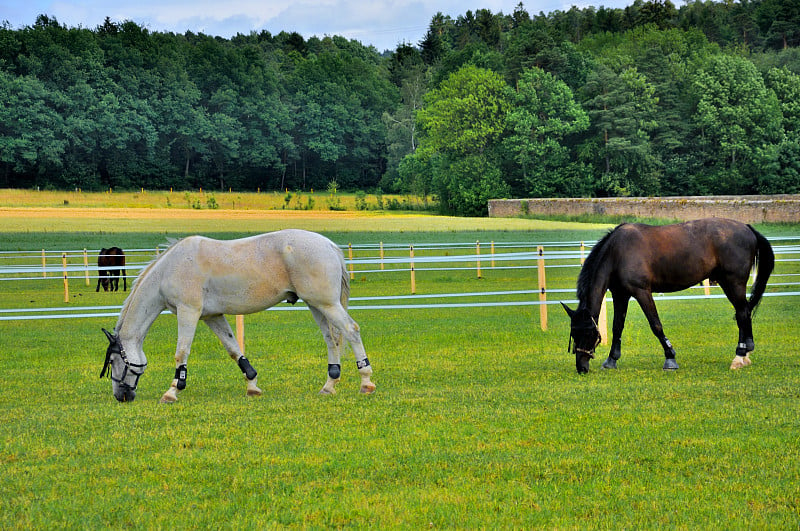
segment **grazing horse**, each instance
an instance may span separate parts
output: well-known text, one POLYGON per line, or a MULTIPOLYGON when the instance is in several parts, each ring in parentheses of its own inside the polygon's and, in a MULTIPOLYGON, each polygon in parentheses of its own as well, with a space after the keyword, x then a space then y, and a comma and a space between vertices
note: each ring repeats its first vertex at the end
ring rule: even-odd
POLYGON ((571 320, 570 343, 574 344, 577 373, 586 373, 600 339, 597 321, 606 290, 611 290, 614 308, 612 343, 609 356, 603 364, 603 368, 614 368, 621 355, 621 338, 630 297, 635 298, 641 307, 655 336, 659 339, 665 354, 664 370, 677 370, 676 352, 664 333, 651 292, 672 292, 686 289, 707 278, 719 284, 734 308, 740 335, 731 370, 751 364, 749 353, 754 350, 751 317, 761 299, 774 266, 774 253, 767 239, 749 225, 723 218, 710 218, 665 226, 652 226, 641 224, 622 224, 611 231, 596 244, 584 263, 577 281, 578 308, 574 311, 562 303, 571 320), (750 271, 757 266, 757 273, 749 302, 746 287, 750 271))
POLYGON ((202 319, 219 338, 230 356, 245 375, 248 395, 260 395, 261 391, 257 386, 257 373, 242 353, 225 315, 254 313, 275 305, 284 300, 293 303, 302 298, 307 304, 327 343, 328 377, 321 394, 332 394, 340 377, 340 355, 343 335, 351 345, 361 380, 361 393, 371 393, 376 389, 370 378, 372 370, 361 340, 358 324, 348 315, 349 277, 341 250, 327 238, 312 232, 290 229, 229 241, 221 241, 198 236, 187 237, 174 244, 141 272, 123 306, 113 333, 104 330, 109 342, 101 378, 110 367, 113 395, 120 401, 133 401, 138 381, 148 363, 142 347, 145 336, 158 315, 166 308, 177 315, 178 337, 175 358, 175 376, 160 402, 176 402, 178 392, 186 387, 187 361, 198 321, 202 319))
POLYGON ((119 278, 121 273, 123 282, 124 291, 127 291, 125 263, 125 255, 122 249, 118 247, 102 248, 98 256, 98 264, 99 276, 96 291, 98 293, 101 285, 105 291, 118 291, 119 278))

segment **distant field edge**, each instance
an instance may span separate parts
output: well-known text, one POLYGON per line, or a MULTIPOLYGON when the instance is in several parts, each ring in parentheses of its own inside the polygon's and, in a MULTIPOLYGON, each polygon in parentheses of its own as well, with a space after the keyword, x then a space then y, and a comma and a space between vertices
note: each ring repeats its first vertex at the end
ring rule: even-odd
POLYGON ((416 213, 393 213, 382 211, 310 211, 288 210, 232 210, 220 209, 210 210, 82 207, 0 207, 0 232, 47 232, 66 231, 107 233, 126 232, 200 233, 209 232, 264 232, 288 228, 300 228, 322 232, 328 231, 341 232, 434 232, 595 230, 609 228, 607 223, 579 223, 563 221, 516 218, 466 218, 416 213))
POLYGON ((489 218, 536 217, 540 216, 551 219, 595 219, 599 216, 605 219, 633 218, 637 219, 683 221, 708 217, 725 217, 748 223, 800 223, 800 195, 779 195, 651 197, 621 198, 563 198, 497 199, 488 201, 489 218))

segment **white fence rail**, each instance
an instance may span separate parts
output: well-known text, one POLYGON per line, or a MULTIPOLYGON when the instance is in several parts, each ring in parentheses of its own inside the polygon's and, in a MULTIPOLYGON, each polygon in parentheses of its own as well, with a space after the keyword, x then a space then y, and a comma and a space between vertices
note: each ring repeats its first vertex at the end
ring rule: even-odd
MULTIPOLYGON (((563 268, 579 268, 583 259, 592 248, 581 242, 496 242, 476 243, 430 243, 418 245, 381 243, 343 246, 347 265, 352 274, 411 273, 412 295, 395 295, 376 297, 351 297, 352 310, 382 310, 517 306, 545 306, 559 302, 545 299, 548 294, 574 295, 574 288, 544 288, 544 277, 540 279, 540 289, 418 295, 414 293, 414 274, 436 271, 475 271, 480 278, 482 271, 539 268, 541 278, 544 269, 563 268), (478 301, 441 302, 457 298, 483 299, 478 301), (416 255, 420 250, 438 254, 416 255)), ((99 277, 96 264, 99 250, 82 250, 67 251, 17 252, 0 250, 0 283, 37 280, 51 281, 63 279, 66 292, 68 281, 83 280, 88 285, 99 277)), ((67 306, 52 308, 0 309, 0 321, 100 317, 117 316, 121 306, 67 306)), ((766 296, 798 296, 800 291, 788 291, 792 286, 800 286, 800 267, 794 268, 789 264, 790 273, 773 273, 766 296)), ((164 248, 156 249, 129 249, 125 251, 127 276, 132 279, 164 248)), ((778 263, 800 263, 800 236, 775 239, 773 245, 778 263)), ((723 293, 657 296, 656 300, 723 298, 723 293)), ((292 311, 302 309, 306 306, 277 305, 272 311, 292 311)), ((575 300, 561 299, 568 303, 575 300)))

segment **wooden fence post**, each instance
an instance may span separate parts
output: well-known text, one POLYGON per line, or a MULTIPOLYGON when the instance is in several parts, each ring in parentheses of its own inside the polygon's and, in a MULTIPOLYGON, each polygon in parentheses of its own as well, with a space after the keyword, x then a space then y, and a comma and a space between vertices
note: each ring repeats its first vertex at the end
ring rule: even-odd
POLYGON ((476 254, 477 278, 480 279, 482 278, 481 271, 480 248, 480 243, 478 240, 476 243, 476 254))
POLYGON ((88 257, 87 250, 85 247, 83 251, 83 255, 85 270, 85 282, 86 286, 90 286, 89 274, 88 257))
POLYGON ((537 246, 538 257, 538 280, 540 307, 540 324, 543 331, 547 331, 547 322, 546 285, 544 259, 543 254, 544 250, 542 246, 537 246))
MULTIPOLYGON (((601 336, 601 344, 606 345, 608 344, 608 335, 607 324, 608 320, 607 313, 607 309, 606 294, 603 295, 597 326, 601 336)), ((585 254, 585 246, 583 241, 581 241, 580 248, 580 253, 581 255, 580 262, 582 266, 585 261, 584 252, 585 254)))
POLYGON ((381 240, 380 245, 380 269, 384 271, 384 250, 383 243, 381 240))
POLYGON ((353 254, 352 245, 350 242, 348 245, 348 252, 350 264, 349 263, 350 276, 350 280, 354 280, 353 259, 353 254))
POLYGON ((62 253, 62 265, 63 269, 64 289, 64 302, 67 303, 69 302, 69 289, 68 284, 67 261, 67 257, 66 253, 62 253))
POLYGON ((236 315, 235 321, 236 323, 236 332, 237 340, 240 350, 243 355, 245 354, 244 331, 244 320, 243 315, 236 315))
POLYGON ((495 266, 495 262, 494 258, 495 252, 494 241, 491 241, 490 247, 491 255, 491 268, 493 269, 495 266))
POLYGON ((598 322, 598 328, 601 335, 601 344, 606 345, 608 344, 608 328, 607 324, 608 320, 608 316, 606 293, 604 293, 602 299, 600 312, 598 322))
POLYGON ((45 249, 42 249, 42 273, 43 277, 47 277, 46 270, 46 254, 45 249))

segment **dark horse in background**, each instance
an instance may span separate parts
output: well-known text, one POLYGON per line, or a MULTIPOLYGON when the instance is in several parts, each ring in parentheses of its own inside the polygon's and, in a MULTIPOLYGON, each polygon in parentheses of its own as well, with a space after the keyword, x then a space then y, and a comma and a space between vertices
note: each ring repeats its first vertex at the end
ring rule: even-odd
POLYGON ((736 369, 751 364, 749 354, 754 348, 751 317, 764 293, 768 279, 774 268, 774 253, 767 239, 749 225, 728 219, 710 218, 665 226, 651 226, 643 224, 621 224, 611 231, 594 246, 583 266, 577 281, 578 308, 573 310, 563 305, 571 320, 570 342, 574 345, 577 372, 586 373, 600 339, 597 321, 606 290, 612 293, 614 312, 611 351, 602 367, 614 369, 621 355, 621 338, 630 298, 634 297, 643 310, 652 331, 663 347, 666 358, 663 369, 677 370, 676 352, 664 333, 651 292, 673 292, 686 289, 708 278, 719 285, 734 307, 740 336, 731 368, 736 369), (757 266, 757 274, 749 302, 747 298, 747 283, 751 270, 757 266))
POLYGON ((126 291, 127 287, 125 269, 125 255, 122 249, 118 247, 102 248, 98 256, 98 262, 99 276, 96 291, 98 293, 101 285, 105 291, 118 291, 119 277, 122 276, 123 282, 123 290, 126 291))

